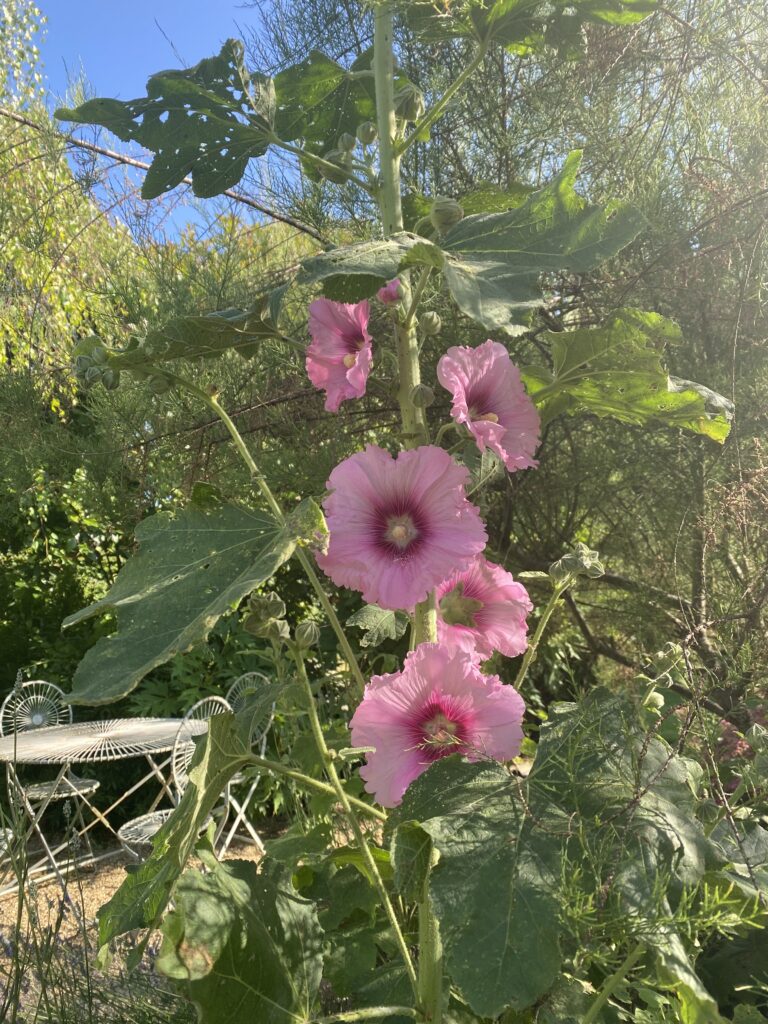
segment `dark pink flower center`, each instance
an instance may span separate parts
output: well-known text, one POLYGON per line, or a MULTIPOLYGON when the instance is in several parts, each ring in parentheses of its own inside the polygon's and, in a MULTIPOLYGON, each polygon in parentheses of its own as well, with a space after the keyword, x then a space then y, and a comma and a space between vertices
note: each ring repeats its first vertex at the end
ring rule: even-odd
POLYGON ((466 396, 469 420, 484 420, 499 423, 499 416, 492 411, 494 403, 488 386, 478 385, 467 389, 466 396))
POLYGON ((446 694, 435 694, 428 700, 419 713, 413 726, 414 744, 424 758, 430 762, 464 749, 471 734, 473 722, 471 710, 446 694))
POLYGON ((412 557, 427 538, 429 533, 426 521, 417 507, 409 507, 409 502, 401 500, 383 504, 375 512, 372 522, 374 541, 381 551, 396 560, 412 557))

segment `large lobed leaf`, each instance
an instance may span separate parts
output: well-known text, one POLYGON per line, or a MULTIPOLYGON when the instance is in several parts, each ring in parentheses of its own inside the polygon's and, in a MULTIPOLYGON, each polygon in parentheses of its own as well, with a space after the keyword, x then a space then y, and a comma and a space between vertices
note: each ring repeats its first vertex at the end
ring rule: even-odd
POLYGON ((65 627, 106 611, 117 615, 117 632, 102 638, 86 654, 75 673, 71 698, 74 703, 105 704, 128 694, 150 670, 205 639, 218 619, 269 577, 289 558, 298 542, 314 541, 322 515, 319 510, 305 518, 312 523, 312 536, 302 536, 292 527, 283 528, 270 514, 233 505, 216 504, 202 509, 192 505, 178 513, 159 512, 137 526, 138 553, 124 565, 107 596, 65 620, 65 627))
POLYGON ((641 425, 657 423, 690 430, 722 442, 728 436, 733 410, 731 403, 703 386, 669 376, 663 362, 665 345, 679 343, 682 334, 676 323, 656 313, 625 309, 616 312, 604 327, 539 333, 538 340, 550 346, 553 368, 527 367, 523 372, 523 378, 545 422, 561 413, 591 413, 641 425))
POLYGON ((531 774, 525 782, 494 763, 468 764, 456 756, 438 761, 413 783, 387 825, 394 831, 392 850, 395 884, 411 898, 423 883, 429 861, 426 843, 438 851, 439 858, 429 875, 429 892, 442 929, 446 970, 472 1010, 480 1016, 496 1016, 506 1007, 522 1010, 546 996, 561 972, 560 940, 568 933, 557 902, 566 870, 573 885, 586 887, 585 900, 599 891, 609 919, 624 921, 626 942, 643 940, 655 958, 660 984, 674 989, 686 1024, 715 1024, 718 1008, 696 975, 668 904, 680 890, 717 877, 726 857, 707 836, 696 816, 696 791, 702 777, 698 765, 676 756, 664 742, 644 734, 634 702, 597 690, 578 705, 557 705, 543 728, 531 774))
POLYGON ((440 245, 406 232, 384 239, 333 250, 305 261, 298 280, 303 283, 322 282, 324 295, 335 300, 354 302, 372 295, 382 284, 409 266, 431 266, 441 271, 452 296, 462 312, 488 329, 514 336, 524 332, 533 309, 541 304, 540 275, 550 272, 586 272, 617 253, 637 235, 644 220, 633 207, 615 202, 605 207, 589 204, 573 190, 582 154, 575 152, 568 157, 558 176, 510 210, 466 216, 441 239, 440 245))
POLYGON ((322 975, 323 935, 313 903, 295 894, 289 871, 271 863, 260 873, 253 862, 235 860, 220 864, 210 855, 206 858, 207 874, 191 869, 180 878, 174 893, 174 908, 163 923, 163 940, 157 964, 159 970, 176 981, 197 1008, 201 1024, 284 1024, 309 1020, 322 975))
POLYGON ((233 186, 240 180, 251 157, 263 155, 268 147, 275 102, 273 82, 264 76, 250 73, 245 69, 243 44, 231 38, 226 41, 218 55, 201 61, 191 69, 162 71, 149 77, 146 97, 127 101, 99 98, 87 101, 75 109, 61 108, 54 113, 59 119, 104 126, 125 142, 134 141, 155 154, 142 186, 142 196, 146 199, 154 198, 178 185, 186 176, 191 175, 195 194, 202 197, 214 196, 233 186))

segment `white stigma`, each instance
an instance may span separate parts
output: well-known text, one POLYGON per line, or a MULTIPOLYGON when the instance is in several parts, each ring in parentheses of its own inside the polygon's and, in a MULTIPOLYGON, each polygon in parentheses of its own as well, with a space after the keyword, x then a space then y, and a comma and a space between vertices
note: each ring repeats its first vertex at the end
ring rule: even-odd
POLYGON ((409 515, 401 515, 403 516, 389 517, 387 524, 387 528, 385 534, 386 539, 400 549, 403 550, 418 536, 418 531, 412 519, 409 515))

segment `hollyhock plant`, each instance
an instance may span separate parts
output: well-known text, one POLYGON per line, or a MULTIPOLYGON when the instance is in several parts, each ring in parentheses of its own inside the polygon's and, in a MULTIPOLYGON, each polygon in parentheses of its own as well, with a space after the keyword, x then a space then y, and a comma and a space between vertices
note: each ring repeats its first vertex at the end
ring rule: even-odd
POLYGON ((475 652, 480 659, 490 658, 495 649, 510 657, 521 655, 527 647, 527 616, 533 606, 525 587, 503 568, 479 556, 466 570, 455 572, 436 589, 438 639, 445 645, 457 647, 470 653, 475 652))
POLYGON ((435 761, 452 753, 462 753, 471 761, 487 758, 505 761, 518 755, 522 739, 523 699, 511 685, 501 683, 498 677, 484 675, 471 655, 465 651, 432 643, 424 643, 408 654, 402 671, 372 678, 350 723, 352 744, 357 747, 373 747, 360 771, 366 788, 382 806, 397 807, 409 785, 435 761))
POLYGON ((395 278, 387 283, 384 287, 380 288, 377 293, 377 297, 379 301, 386 305, 394 305, 400 302, 402 297, 402 287, 399 278, 395 278))
POLYGON ((466 424, 481 451, 488 448, 500 457, 509 471, 538 466, 533 456, 539 442, 540 418, 521 381, 519 369, 513 364, 505 347, 490 339, 475 348, 460 346, 450 347, 439 361, 437 367, 438 381, 453 395, 452 416, 457 423, 466 424))
POLYGON ((365 395, 367 379, 372 365, 372 338, 367 329, 369 314, 369 303, 365 301, 355 304, 344 304, 325 299, 319 299, 312 302, 309 308, 309 329, 312 340, 306 353, 306 371, 315 388, 326 391, 325 410, 336 413, 342 401, 365 395))
POLYGON ((335 583, 361 591, 365 600, 387 609, 412 608, 455 569, 465 569, 483 549, 488 538, 477 509, 465 498, 464 487, 469 473, 440 448, 431 445, 400 452, 396 458, 378 446, 368 445, 364 451, 353 454, 333 469, 327 485, 331 493, 323 503, 330 533, 328 552, 317 556, 318 564, 335 583))

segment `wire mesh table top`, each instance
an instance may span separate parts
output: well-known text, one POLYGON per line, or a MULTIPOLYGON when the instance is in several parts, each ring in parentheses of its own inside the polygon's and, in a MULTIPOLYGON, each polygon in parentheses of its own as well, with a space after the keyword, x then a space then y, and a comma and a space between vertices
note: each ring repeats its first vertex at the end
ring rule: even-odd
MULTIPOLYGON (((166 718, 128 718, 100 721, 84 722, 39 728, 0 738, 0 762, 13 762, 21 764, 58 764, 103 762, 156 753, 170 752, 173 748, 182 719, 166 718)), ((208 726, 207 720, 188 720, 185 725, 191 738, 206 733, 208 726)))

